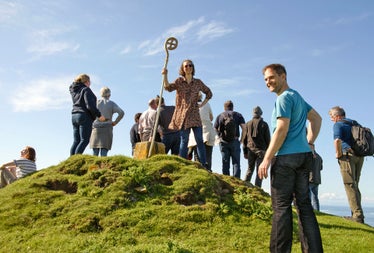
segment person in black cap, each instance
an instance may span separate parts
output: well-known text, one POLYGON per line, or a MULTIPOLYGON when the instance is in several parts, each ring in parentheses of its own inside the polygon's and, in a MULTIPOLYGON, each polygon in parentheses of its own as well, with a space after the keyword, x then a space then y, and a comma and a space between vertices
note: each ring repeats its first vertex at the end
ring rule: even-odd
POLYGON ((261 187, 262 183, 262 179, 259 178, 257 171, 259 165, 262 161, 267 148, 270 142, 270 132, 268 124, 261 117, 263 112, 259 106, 256 106, 253 110, 253 118, 249 121, 246 124, 245 130, 243 134, 242 139, 244 158, 248 160, 248 167, 246 175, 244 181, 250 182, 256 166, 256 173, 255 186, 261 187))

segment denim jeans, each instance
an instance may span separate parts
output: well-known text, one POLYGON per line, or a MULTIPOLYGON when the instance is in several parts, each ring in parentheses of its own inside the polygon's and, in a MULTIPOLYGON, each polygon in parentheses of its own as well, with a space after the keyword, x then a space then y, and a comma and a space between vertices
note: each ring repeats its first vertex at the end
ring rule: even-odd
POLYGON ((99 154, 103 157, 106 157, 108 152, 108 149, 104 148, 93 148, 93 154, 94 156, 98 156, 99 154))
POLYGON ((220 142, 220 149, 222 157, 222 173, 225 175, 230 175, 230 158, 232 159, 233 171, 233 176, 239 178, 239 180, 241 175, 240 162, 240 153, 241 149, 240 148, 240 144, 239 140, 236 139, 228 143, 224 142, 220 142))
POLYGON ((256 186, 261 187, 262 185, 262 179, 259 178, 258 173, 258 168, 261 163, 263 160, 263 156, 260 156, 250 150, 248 152, 248 167, 247 172, 244 180, 250 182, 252 177, 253 173, 256 172, 255 183, 256 186))
POLYGON ((206 152, 202 134, 202 127, 191 127, 193 128, 184 129, 180 130, 180 137, 181 139, 179 153, 180 156, 187 159, 188 149, 188 144, 189 136, 191 129, 194 133, 195 138, 197 145, 197 150, 200 163, 205 167, 206 167, 206 152))
POLYGON ((162 136, 161 140, 164 145, 165 145, 165 151, 166 155, 169 151, 174 155, 179 155, 180 143, 180 133, 178 132, 173 132, 175 133, 170 133, 162 136))
POLYGON ((323 252, 321 236, 317 220, 310 201, 309 194, 309 174, 312 164, 312 153, 300 153, 276 156, 275 161, 271 168, 271 195, 273 211, 272 226, 270 244, 270 252, 291 252, 292 244, 293 226, 292 217, 292 203, 295 199, 295 206, 298 214, 299 234, 302 250, 304 252, 323 252))
POLYGON ((70 150, 70 155, 78 154, 82 154, 87 146, 89 142, 92 130, 92 125, 93 121, 90 116, 86 113, 74 113, 73 115, 72 113, 72 118, 73 132, 74 140, 70 150))
POLYGON ((320 208, 318 194, 318 189, 319 185, 317 184, 310 183, 309 185, 310 195, 311 203, 314 210, 320 211, 320 208))

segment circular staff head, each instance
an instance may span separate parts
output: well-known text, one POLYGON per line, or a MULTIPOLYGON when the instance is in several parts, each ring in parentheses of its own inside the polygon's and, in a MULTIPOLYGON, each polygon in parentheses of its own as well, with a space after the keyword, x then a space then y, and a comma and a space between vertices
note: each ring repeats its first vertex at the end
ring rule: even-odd
POLYGON ((165 49, 168 50, 172 50, 176 49, 178 45, 178 41, 177 39, 173 37, 169 37, 165 42, 165 49))

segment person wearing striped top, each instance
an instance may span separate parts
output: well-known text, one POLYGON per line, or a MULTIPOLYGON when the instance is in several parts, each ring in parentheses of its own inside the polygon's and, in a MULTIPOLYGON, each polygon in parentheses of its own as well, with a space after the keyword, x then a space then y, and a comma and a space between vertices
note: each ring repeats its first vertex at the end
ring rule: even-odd
POLYGON ((35 162, 36 154, 34 148, 27 146, 21 151, 21 156, 20 158, 4 164, 0 168, 0 188, 2 188, 11 183, 12 183, 18 179, 36 171, 37 170, 35 162))

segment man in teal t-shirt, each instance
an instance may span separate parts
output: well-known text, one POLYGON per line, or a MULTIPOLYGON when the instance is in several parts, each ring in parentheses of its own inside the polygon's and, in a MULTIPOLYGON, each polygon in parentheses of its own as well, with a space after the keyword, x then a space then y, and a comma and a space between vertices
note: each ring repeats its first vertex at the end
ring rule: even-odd
POLYGON ((267 178, 270 165, 271 167, 271 195, 273 211, 272 227, 270 243, 270 252, 291 252, 293 227, 292 224, 292 202, 294 201, 295 205, 298 210, 299 219, 299 230, 302 252, 323 252, 322 243, 319 227, 312 207, 309 195, 309 173, 312 163, 312 149, 314 149, 314 142, 318 135, 321 125, 321 117, 300 95, 297 91, 289 88, 287 81, 287 75, 285 67, 280 64, 272 64, 263 68, 264 80, 269 90, 277 94, 277 98, 272 116, 272 126, 273 134, 268 148, 265 154, 263 161, 260 165, 258 173, 260 178, 267 178), (305 127, 307 119, 309 121, 308 130, 306 135, 305 127))

